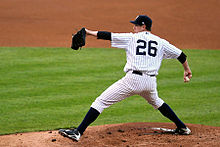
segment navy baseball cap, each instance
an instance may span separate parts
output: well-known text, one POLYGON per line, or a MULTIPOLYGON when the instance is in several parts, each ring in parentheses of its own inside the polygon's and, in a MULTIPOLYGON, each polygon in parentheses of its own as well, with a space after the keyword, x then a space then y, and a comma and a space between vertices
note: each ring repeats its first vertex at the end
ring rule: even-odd
POLYGON ((134 21, 129 21, 132 23, 136 25, 141 25, 139 26, 146 25, 146 29, 150 31, 151 31, 152 22, 151 18, 145 15, 138 15, 134 21))

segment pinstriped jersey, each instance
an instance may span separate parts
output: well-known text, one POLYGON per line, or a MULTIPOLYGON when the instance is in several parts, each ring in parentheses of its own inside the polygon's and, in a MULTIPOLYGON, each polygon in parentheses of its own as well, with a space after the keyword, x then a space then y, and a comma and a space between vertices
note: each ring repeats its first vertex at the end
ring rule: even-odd
POLYGON ((112 33, 111 36, 111 46, 114 47, 121 48, 125 49, 126 53, 127 62, 124 68, 124 71, 127 72, 131 70, 136 70, 140 71, 145 72, 148 74, 153 74, 157 75, 163 59, 175 59, 179 57, 182 52, 182 51, 171 44, 167 41, 149 32, 140 32, 138 33, 112 33))

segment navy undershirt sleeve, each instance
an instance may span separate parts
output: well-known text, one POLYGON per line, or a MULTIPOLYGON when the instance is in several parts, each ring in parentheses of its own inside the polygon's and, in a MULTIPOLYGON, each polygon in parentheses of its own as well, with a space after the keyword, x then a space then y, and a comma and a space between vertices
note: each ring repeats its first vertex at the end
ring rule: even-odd
POLYGON ((177 59, 183 64, 186 60, 186 58, 187 56, 182 52, 178 58, 177 59))
POLYGON ((98 31, 97 35, 97 39, 110 40, 111 40, 111 32, 102 31, 98 31))

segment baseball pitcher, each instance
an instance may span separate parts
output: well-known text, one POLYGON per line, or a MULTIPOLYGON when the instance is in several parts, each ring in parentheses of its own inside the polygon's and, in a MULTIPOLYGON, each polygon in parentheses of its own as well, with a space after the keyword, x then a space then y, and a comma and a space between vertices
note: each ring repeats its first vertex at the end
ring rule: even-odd
POLYGON ((192 77, 192 73, 189 66, 187 61, 186 56, 182 51, 171 44, 167 41, 151 33, 152 20, 148 16, 144 15, 138 15, 134 21, 129 21, 134 24, 133 29, 133 33, 115 33, 103 31, 93 31, 84 28, 80 30, 78 37, 73 35, 73 40, 72 44, 76 44, 76 42, 83 42, 82 44, 72 49, 77 49, 85 44, 85 34, 90 36, 94 36, 99 39, 110 40, 112 47, 121 48, 125 49, 127 61, 123 71, 127 74, 123 78, 116 82, 104 91, 91 105, 90 109, 81 123, 76 129, 60 129, 59 132, 60 134, 73 140, 78 141, 83 134, 86 129, 91 123, 95 121, 97 117, 101 114, 104 109, 126 98, 134 95, 138 95, 144 98, 150 104, 156 109, 160 111, 162 115, 174 122, 177 128, 174 130, 174 134, 187 135, 191 134, 191 130, 180 120, 174 112, 158 95, 156 79, 161 63, 163 59, 177 59, 183 65, 184 71, 184 82, 188 82, 192 77))

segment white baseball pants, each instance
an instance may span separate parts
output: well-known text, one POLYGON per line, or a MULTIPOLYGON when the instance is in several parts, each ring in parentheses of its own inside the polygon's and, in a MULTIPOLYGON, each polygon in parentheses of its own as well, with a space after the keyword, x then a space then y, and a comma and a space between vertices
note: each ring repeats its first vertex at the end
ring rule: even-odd
POLYGON ((151 77, 145 74, 141 75, 133 74, 130 70, 126 75, 126 76, 116 82, 108 88, 98 97, 96 99, 92 104, 91 107, 95 109, 101 113, 106 108, 107 108, 113 104, 133 95, 139 95, 146 99, 150 105, 151 104, 155 109, 157 109, 165 102, 160 98, 158 96, 156 78, 157 77, 151 77))

